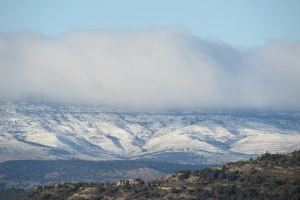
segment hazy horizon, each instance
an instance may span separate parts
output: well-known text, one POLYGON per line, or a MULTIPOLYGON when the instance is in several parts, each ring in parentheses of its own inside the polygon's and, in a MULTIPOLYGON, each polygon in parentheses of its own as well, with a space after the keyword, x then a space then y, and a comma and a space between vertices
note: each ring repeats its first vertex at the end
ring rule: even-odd
POLYGON ((138 110, 183 108, 204 107, 239 108, 243 107, 258 108, 293 108, 298 109, 300 105, 300 83, 298 79, 300 75, 300 42, 289 40, 273 40, 262 46, 257 47, 239 48, 221 41, 204 40, 181 28, 161 28, 157 27, 146 30, 133 31, 111 30, 86 30, 67 32, 57 36, 45 37, 41 34, 20 32, 12 34, 6 33, 0 33, 0 45, 1 51, 0 58, 0 87, 1 99, 21 100, 30 98, 56 102, 89 105, 97 105, 138 110))

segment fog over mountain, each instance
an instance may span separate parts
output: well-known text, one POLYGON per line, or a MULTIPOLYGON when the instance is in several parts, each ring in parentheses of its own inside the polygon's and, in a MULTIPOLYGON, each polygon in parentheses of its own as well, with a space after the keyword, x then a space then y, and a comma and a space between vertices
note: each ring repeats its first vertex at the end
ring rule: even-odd
POLYGON ((212 41, 199 38, 187 31, 180 28, 165 28, 158 27, 145 30, 77 30, 54 36, 47 36, 32 32, 0 33, 0 100, 19 100, 38 99, 63 103, 69 103, 89 105, 97 105, 137 110, 145 110, 198 107, 215 107, 300 108, 300 42, 287 40, 271 40, 263 46, 255 47, 235 47, 220 41, 212 41))

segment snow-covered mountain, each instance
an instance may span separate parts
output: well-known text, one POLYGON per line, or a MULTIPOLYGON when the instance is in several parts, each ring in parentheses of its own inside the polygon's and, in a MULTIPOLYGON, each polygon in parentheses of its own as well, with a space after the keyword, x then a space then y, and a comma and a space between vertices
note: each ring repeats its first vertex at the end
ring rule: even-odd
POLYGON ((74 159, 100 160, 123 159, 147 159, 187 163, 222 163, 245 158, 266 152, 285 152, 300 149, 300 112, 227 110, 210 110, 159 112, 155 113, 137 112, 127 112, 94 107, 86 107, 39 103, 21 103, 1 102, 0 107, 0 160, 37 159, 74 159))

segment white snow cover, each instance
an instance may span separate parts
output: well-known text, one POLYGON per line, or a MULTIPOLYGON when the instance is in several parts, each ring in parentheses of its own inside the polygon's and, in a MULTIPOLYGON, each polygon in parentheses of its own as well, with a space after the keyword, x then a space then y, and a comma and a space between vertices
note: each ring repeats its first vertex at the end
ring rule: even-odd
POLYGON ((284 134, 276 132, 270 132, 261 130, 245 129, 240 131, 246 134, 246 137, 238 141, 232 146, 231 150, 243 153, 250 154, 261 154, 266 152, 267 151, 273 153, 277 152, 281 153, 285 153, 296 149, 300 149, 300 134, 295 135, 289 134, 284 134))
MULTIPOLYGON (((76 158, 97 160, 131 158, 158 158, 162 155, 179 156, 180 151, 192 156, 198 156, 200 163, 204 159, 208 162, 224 162, 260 154, 266 152, 286 152, 295 150, 300 148, 300 112, 263 112, 202 110, 196 112, 186 111, 151 113, 134 113, 91 107, 74 107, 70 106, 38 103, 0 103, 0 160, 23 159, 65 159, 76 158)), ((188 157, 177 157, 182 161, 188 157)))

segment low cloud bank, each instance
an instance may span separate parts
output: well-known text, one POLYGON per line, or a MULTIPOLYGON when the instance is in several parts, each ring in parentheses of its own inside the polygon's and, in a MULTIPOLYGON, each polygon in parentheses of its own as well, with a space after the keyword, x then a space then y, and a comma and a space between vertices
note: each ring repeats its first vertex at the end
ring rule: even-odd
POLYGON ((237 48, 223 42, 203 40, 182 29, 154 28, 149 30, 133 31, 111 30, 82 30, 64 33, 58 36, 48 37, 34 33, 0 33, 0 99, 5 100, 40 99, 54 102, 95 105, 132 109, 161 109, 203 107, 242 107, 273 108, 300 108, 300 41, 278 40, 269 41, 265 46, 248 48, 237 48))

